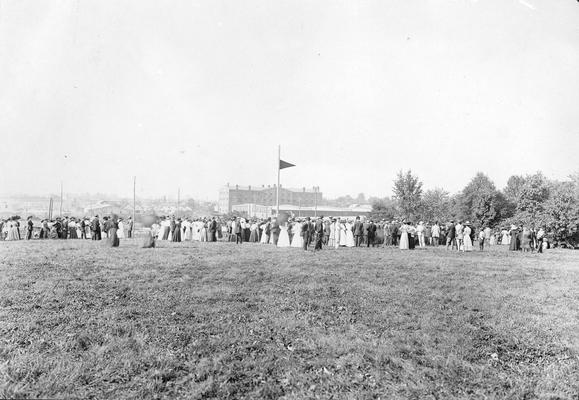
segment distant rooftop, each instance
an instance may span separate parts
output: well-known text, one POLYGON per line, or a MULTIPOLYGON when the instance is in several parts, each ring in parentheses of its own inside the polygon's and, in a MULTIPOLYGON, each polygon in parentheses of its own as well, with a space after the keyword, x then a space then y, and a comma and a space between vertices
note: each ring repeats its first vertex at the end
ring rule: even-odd
MULTIPOLYGON (((261 191, 266 190, 275 189, 277 185, 265 185, 255 186, 251 185, 247 186, 226 184, 228 185, 223 186, 222 189, 243 190, 261 191)), ((280 188, 290 191, 295 192, 304 192, 312 193, 317 192, 315 187, 308 188, 304 187, 300 188, 290 188, 280 185, 280 188)), ((317 191, 319 194, 320 190, 318 186, 317 191)))

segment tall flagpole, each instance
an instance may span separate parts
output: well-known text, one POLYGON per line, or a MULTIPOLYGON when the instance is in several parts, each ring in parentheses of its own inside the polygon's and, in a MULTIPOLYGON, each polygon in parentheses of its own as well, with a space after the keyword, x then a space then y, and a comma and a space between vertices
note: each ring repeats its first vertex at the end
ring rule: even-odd
POLYGON ((133 195, 133 214, 132 212, 133 228, 135 225, 135 219, 136 201, 136 176, 134 176, 133 195))
POLYGON ((282 146, 278 145, 278 153, 277 174, 277 178, 276 199, 276 216, 279 216, 279 203, 280 183, 280 169, 281 151, 281 147, 282 146))
POLYGON ((63 198, 63 183, 61 180, 60 191, 60 205, 59 216, 62 217, 63 198))
POLYGON ((180 187, 178 188, 177 203, 177 210, 176 214, 177 213, 176 217, 179 218, 180 208, 180 187))

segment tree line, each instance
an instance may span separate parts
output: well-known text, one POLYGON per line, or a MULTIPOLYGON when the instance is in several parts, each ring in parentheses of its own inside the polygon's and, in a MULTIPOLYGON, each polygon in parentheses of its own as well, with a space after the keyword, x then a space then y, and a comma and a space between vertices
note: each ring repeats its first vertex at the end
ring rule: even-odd
POLYGON ((461 191, 452 195, 440 187, 424 191, 421 180, 410 171, 399 171, 394 181, 393 192, 395 196, 372 200, 373 218, 390 220, 395 219, 402 219, 414 221, 445 222, 452 220, 470 221, 476 228, 500 228, 512 225, 534 227, 543 226, 556 240, 575 245, 579 242, 578 228, 579 224, 579 172, 570 176, 568 181, 560 181, 548 179, 540 172, 530 175, 515 175, 510 177, 505 188, 499 190, 488 176, 481 172, 477 173, 461 191))

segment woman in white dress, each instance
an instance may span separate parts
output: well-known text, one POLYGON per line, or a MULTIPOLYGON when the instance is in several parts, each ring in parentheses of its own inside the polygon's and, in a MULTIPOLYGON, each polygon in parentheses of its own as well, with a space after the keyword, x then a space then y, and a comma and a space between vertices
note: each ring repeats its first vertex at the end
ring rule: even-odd
POLYGON ((186 228, 184 238, 186 241, 191 241, 193 236, 192 234, 193 228, 193 224, 191 220, 189 219, 187 219, 186 221, 185 230, 186 228))
POLYGON ((470 235, 471 233, 471 229, 467 224, 464 228, 463 233, 463 251, 468 252, 473 250, 473 247, 470 235))
POLYGON ((207 225, 206 221, 203 221, 201 227, 200 234, 200 238, 201 242, 206 242, 207 240, 207 225))
POLYGON ((352 228, 353 224, 349 221, 345 224, 346 230, 345 234, 346 236, 346 247, 355 247, 354 235, 353 234, 352 228))
POLYGON ((510 245, 510 236, 508 230, 504 229, 501 232, 502 236, 501 245, 510 245))
POLYGON ((261 224, 259 228, 261 231, 261 236, 260 243, 263 244, 267 244, 268 240, 268 236, 266 235, 265 231, 267 224, 267 222, 261 224))
POLYGON ((346 234, 347 228, 345 220, 341 220, 339 224, 338 225, 339 235, 338 245, 341 246, 346 246, 347 241, 346 238, 346 234))
POLYGON ((7 222, 8 228, 7 235, 5 240, 10 241, 18 240, 20 239, 18 231, 18 225, 16 221, 17 220, 12 219, 7 222))
POLYGON ((404 222, 400 228, 400 234, 401 232, 400 238, 399 249, 402 250, 409 250, 409 237, 408 232, 409 226, 405 223, 404 222))
POLYGON ((291 247, 298 248, 302 248, 303 246, 303 238, 301 235, 301 224, 297 220, 293 225, 292 229, 293 233, 293 237, 291 243, 291 247))
POLYGON ((290 242, 289 238, 287 222, 281 226, 280 227, 280 232, 278 240, 277 247, 290 247, 290 242))
POLYGON ((122 219, 119 219, 118 225, 119 227, 117 231, 117 235, 119 239, 123 239, 125 237, 124 228, 124 224, 122 219))

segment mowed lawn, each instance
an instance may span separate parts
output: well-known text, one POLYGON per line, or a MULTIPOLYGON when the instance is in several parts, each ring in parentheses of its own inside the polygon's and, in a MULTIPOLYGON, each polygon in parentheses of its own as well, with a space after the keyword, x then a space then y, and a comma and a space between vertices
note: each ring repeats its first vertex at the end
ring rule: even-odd
POLYGON ((556 250, 542 255, 511 253, 502 248, 465 254, 436 249, 405 251, 376 248, 326 250, 317 253, 252 244, 206 243, 161 243, 157 249, 140 249, 140 240, 123 240, 120 248, 111 249, 93 241, 0 242, 0 397, 60 398, 305 398, 460 399, 511 398, 579 399, 579 252, 556 250))

